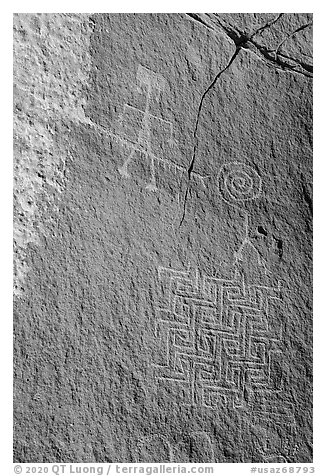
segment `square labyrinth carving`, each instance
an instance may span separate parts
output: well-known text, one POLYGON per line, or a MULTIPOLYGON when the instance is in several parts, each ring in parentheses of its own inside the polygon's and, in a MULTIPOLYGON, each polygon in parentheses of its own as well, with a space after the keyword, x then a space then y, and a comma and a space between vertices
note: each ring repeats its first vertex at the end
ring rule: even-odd
POLYGON ((155 330, 158 346, 154 368, 155 377, 159 385, 174 389, 183 405, 197 405, 213 408, 217 406, 229 405, 249 408, 259 402, 266 413, 272 411, 266 404, 270 396, 282 390, 282 378, 280 369, 282 368, 282 326, 281 319, 282 301, 280 284, 276 287, 271 286, 253 285, 245 281, 244 275, 236 268, 231 279, 223 279, 202 275, 197 271, 180 271, 159 267, 158 274, 162 287, 164 304, 157 308, 155 330))

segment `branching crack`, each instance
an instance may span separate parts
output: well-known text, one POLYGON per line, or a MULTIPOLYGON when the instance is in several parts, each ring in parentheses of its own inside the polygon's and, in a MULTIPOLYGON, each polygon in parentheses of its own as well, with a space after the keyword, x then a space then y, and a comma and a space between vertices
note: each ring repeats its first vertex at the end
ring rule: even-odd
POLYGON ((215 21, 216 21, 218 25, 234 43, 236 45, 242 41, 243 41, 244 35, 242 32, 235 27, 231 27, 228 23, 220 18, 218 14, 214 13, 215 21))
POLYGON ((301 26, 295 30, 281 41, 279 45, 277 47, 275 51, 275 58, 276 60, 278 55, 281 47, 286 41, 295 35, 299 32, 311 26, 312 26, 312 22, 310 22, 306 24, 301 26))
MULTIPOLYGON (((232 26, 224 20, 223 21, 217 13, 213 13, 215 20, 233 42, 237 45, 242 42, 246 37, 246 35, 234 26, 232 26)), ((263 25, 253 32, 247 36, 247 41, 249 41, 255 36, 273 25, 281 19, 284 14, 280 13, 273 19, 263 25)))
MULTIPOLYGON (((275 50, 270 50, 254 41, 253 38, 259 33, 275 24, 284 14, 280 13, 272 20, 264 25, 248 36, 246 43, 246 48, 250 51, 266 61, 269 66, 272 66, 282 70, 291 72, 303 75, 303 76, 311 78, 313 70, 312 66, 308 64, 287 56, 278 52, 282 44, 297 33, 311 26, 313 23, 308 23, 299 27, 282 41, 275 50), (288 64, 286 60, 290 61, 293 64, 288 64)), ((243 42, 245 38, 244 34, 235 27, 229 25, 226 21, 221 19, 218 14, 213 14, 219 26, 234 43, 237 46, 239 42, 243 42)))
POLYGON ((250 35, 250 40, 255 36, 265 30, 265 29, 270 27, 280 20, 284 14, 282 13, 280 13, 272 20, 256 30, 253 34, 250 35))
POLYGON ((267 65, 273 66, 284 71, 287 71, 296 73, 306 77, 312 78, 313 67, 308 64, 282 54, 278 54, 276 58, 274 52, 274 51, 262 46, 258 44, 252 40, 250 40, 249 51, 255 54, 259 57, 263 57, 266 61, 267 65), (291 61, 292 63, 291 65, 285 60, 291 61))
MULTIPOLYGON (((276 50, 270 50, 254 41, 253 38, 259 33, 270 27, 280 20, 284 14, 280 13, 273 19, 250 34, 246 35, 235 27, 230 25, 219 17, 219 15, 214 13, 215 20, 219 26, 233 42, 235 46, 235 50, 227 64, 215 77, 203 94, 200 101, 197 114, 195 127, 193 135, 194 139, 194 144, 192 157, 189 166, 187 170, 188 180, 183 202, 183 212, 179 227, 180 228, 184 221, 186 213, 186 207, 187 201, 190 191, 190 186, 196 157, 196 153, 198 145, 198 140, 197 135, 199 120, 205 97, 214 86, 223 73, 229 68, 236 58, 241 49, 247 49, 261 58, 262 57, 268 65, 287 71, 294 72, 311 78, 313 69, 311 65, 296 60, 278 52, 281 46, 286 40, 302 30, 311 26, 311 22, 298 28, 282 41, 278 46, 276 50), (293 65, 289 65, 285 60, 291 61, 293 65)), ((208 24, 199 14, 189 13, 185 15, 211 30, 215 30, 215 27, 208 24)), ((308 204, 309 206, 309 200, 306 200, 308 204)))

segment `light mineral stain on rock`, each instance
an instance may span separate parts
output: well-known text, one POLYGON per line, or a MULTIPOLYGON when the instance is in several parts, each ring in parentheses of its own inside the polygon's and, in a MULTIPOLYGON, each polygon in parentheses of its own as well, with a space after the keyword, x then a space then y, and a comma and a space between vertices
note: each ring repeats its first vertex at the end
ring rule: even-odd
POLYGON ((14 224, 15 281, 14 290, 16 295, 22 295, 29 266, 26 259, 26 248, 30 244, 40 245, 42 238, 46 233, 46 222, 51 209, 57 211, 57 203, 65 187, 66 154, 55 147, 55 136, 63 126, 69 127, 70 122, 85 122, 85 88, 90 70, 89 41, 91 29, 88 25, 87 15, 63 14, 14 14, 14 199, 15 215, 14 224), (47 210, 40 211, 39 202, 46 206, 47 210))

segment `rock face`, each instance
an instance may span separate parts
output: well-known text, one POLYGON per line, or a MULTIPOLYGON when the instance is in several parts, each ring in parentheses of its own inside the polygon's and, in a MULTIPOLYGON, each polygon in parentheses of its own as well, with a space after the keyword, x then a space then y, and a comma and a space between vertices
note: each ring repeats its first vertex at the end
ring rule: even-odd
POLYGON ((15 197, 14 434, 14 461, 25 462, 312 462, 312 284, 311 280, 312 188, 312 14, 242 14, 14 14, 15 197))

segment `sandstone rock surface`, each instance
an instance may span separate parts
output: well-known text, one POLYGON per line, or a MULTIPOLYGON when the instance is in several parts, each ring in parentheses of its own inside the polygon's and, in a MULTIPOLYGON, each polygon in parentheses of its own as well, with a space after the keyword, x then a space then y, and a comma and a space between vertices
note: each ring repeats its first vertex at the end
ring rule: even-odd
POLYGON ((14 14, 14 200, 15 204, 14 427, 14 461, 25 462, 312 462, 312 14, 227 14, 14 14))

